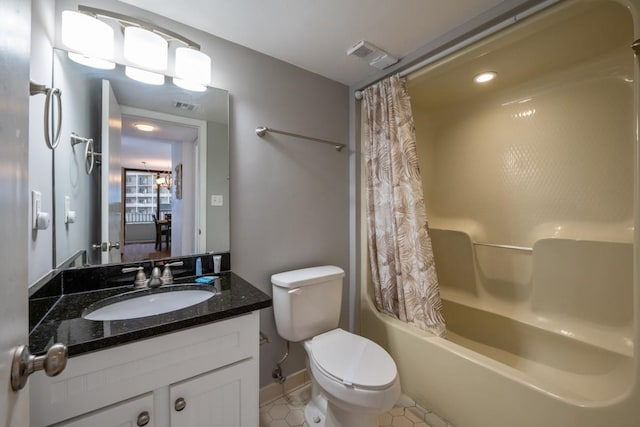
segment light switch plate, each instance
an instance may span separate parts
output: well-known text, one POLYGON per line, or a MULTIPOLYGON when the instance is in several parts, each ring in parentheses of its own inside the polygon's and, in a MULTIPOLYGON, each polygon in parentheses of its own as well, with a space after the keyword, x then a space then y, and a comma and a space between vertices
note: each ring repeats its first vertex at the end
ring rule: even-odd
POLYGON ((32 229, 37 229, 37 219, 38 215, 41 211, 41 204, 42 196, 40 192, 35 190, 32 190, 32 229))
POLYGON ((211 206, 223 206, 223 195, 211 195, 211 206))
POLYGON ((64 214, 65 224, 68 224, 69 220, 68 222, 70 207, 70 196, 64 196, 64 214))

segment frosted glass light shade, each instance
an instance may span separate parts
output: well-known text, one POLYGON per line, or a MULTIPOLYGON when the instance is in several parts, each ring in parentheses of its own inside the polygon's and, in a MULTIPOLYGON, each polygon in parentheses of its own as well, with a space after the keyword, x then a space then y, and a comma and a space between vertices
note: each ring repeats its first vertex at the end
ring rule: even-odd
POLYGON ((75 62, 80 64, 94 68, 106 70, 110 70, 115 68, 115 63, 111 61, 85 55, 78 53, 72 52, 68 52, 68 57, 75 62))
POLYGON ((61 41, 69 49, 80 53, 86 57, 90 57, 104 59, 112 59, 114 54, 114 29, 104 22, 85 14, 73 11, 67 10, 62 12, 62 20, 61 41))
POLYGON ((198 92, 202 92, 206 91, 207 87, 207 86, 198 83, 194 83, 190 81, 174 77, 173 79, 173 83, 177 86, 186 90, 198 92))
POLYGON ((163 85, 164 83, 165 75, 161 74, 139 69, 131 66, 125 66, 125 72, 126 76, 137 81, 148 84, 155 85, 163 85))
POLYGON ((211 58, 207 55, 197 50, 185 47, 180 47, 176 49, 175 66, 175 78, 186 81, 190 84, 209 85, 211 78, 211 58))
POLYGON ((123 51, 125 59, 130 63, 147 69, 160 71, 167 68, 168 56, 168 43, 163 37, 150 31, 137 27, 125 27, 124 36, 124 47, 123 51))

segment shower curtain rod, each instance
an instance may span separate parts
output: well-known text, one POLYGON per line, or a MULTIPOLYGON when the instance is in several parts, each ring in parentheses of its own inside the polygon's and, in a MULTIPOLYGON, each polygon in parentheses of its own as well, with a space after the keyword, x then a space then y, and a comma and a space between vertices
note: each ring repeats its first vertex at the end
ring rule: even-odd
POLYGON ((333 145, 338 152, 340 152, 347 145, 331 141, 322 139, 289 132, 285 131, 278 130, 262 126, 258 126, 255 131, 259 137, 264 137, 267 132, 272 132, 294 137, 327 144, 333 145))
MULTIPOLYGON (((512 16, 488 28, 468 37, 457 43, 452 40, 453 45, 438 52, 439 47, 426 54, 426 58, 416 63, 405 68, 401 68, 396 72, 401 77, 405 77, 414 72, 421 69, 450 54, 468 46, 507 27, 520 21, 523 19, 559 2, 559 0, 546 0, 522 12, 512 16)), ((354 91, 355 100, 362 100, 363 96, 362 91, 392 74, 392 72, 354 91)), ((448 43, 444 43, 441 47, 446 45, 448 43)))

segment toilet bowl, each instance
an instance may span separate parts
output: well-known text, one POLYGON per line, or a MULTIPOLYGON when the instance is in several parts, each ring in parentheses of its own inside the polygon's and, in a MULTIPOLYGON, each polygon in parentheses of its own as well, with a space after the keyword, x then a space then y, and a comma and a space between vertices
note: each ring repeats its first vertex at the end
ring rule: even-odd
POLYGON ((302 342, 307 354, 307 367, 312 380, 312 396, 305 408, 305 418, 308 426, 327 427, 378 427, 378 415, 391 409, 400 395, 400 384, 395 363, 389 354, 381 347, 372 341, 338 328, 342 293, 343 270, 334 266, 321 266, 275 274, 271 278, 273 286, 273 303, 276 326, 280 336, 288 341, 302 342))
POLYGON ((321 427, 378 427, 378 415, 391 409, 400 396, 400 384, 395 363, 388 353, 374 342, 338 328, 322 334, 304 342, 304 346, 308 357, 308 366, 312 381, 312 397, 305 410, 305 417, 308 424, 321 427))

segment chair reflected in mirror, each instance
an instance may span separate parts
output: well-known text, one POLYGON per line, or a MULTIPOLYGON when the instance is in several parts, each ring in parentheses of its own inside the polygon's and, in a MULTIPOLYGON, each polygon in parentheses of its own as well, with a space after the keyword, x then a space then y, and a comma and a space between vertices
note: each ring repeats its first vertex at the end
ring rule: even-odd
POLYGON ((155 225, 156 234, 155 243, 155 249, 161 252, 162 248, 162 238, 164 235, 166 249, 170 249, 171 233, 171 217, 167 216, 162 220, 158 220, 155 214, 151 214, 155 225))

